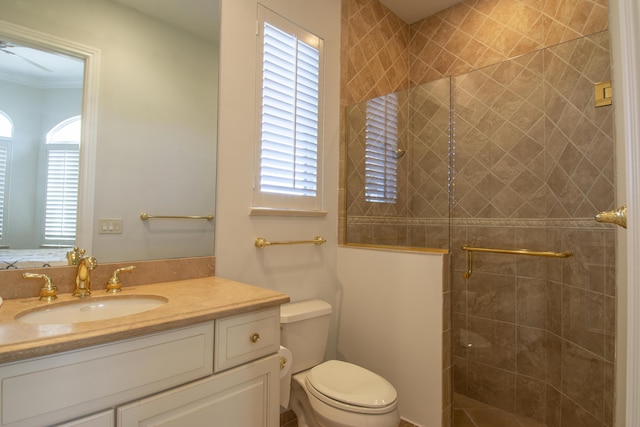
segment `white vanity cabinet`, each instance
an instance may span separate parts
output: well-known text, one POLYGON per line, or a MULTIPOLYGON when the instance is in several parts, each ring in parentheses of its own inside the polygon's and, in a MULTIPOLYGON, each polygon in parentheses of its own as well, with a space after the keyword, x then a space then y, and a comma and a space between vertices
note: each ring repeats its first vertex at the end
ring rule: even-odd
POLYGON ((79 419, 61 424, 55 427, 113 427, 115 423, 114 411, 110 408, 109 410, 103 411, 99 413, 83 417, 79 419))
POLYGON ((279 422, 278 388, 279 384, 279 307, 216 320, 122 341, 0 365, 1 398, 0 407, 0 426, 29 427, 57 425, 79 427, 135 426, 142 425, 193 427, 215 425, 258 427, 276 427, 279 422), (235 360, 214 371, 214 359, 235 360), (236 344, 230 346, 219 342, 236 344))
POLYGON ((273 355, 228 371, 117 408, 117 427, 147 426, 168 427, 207 426, 274 427, 279 424, 279 410, 270 408, 275 396, 277 405, 279 369, 279 356, 273 355))

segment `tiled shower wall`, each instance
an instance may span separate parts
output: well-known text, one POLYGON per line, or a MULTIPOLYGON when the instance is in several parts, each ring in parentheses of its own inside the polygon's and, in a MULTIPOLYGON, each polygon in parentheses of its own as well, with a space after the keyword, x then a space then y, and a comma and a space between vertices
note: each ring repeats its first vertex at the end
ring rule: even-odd
POLYGON ((398 181, 396 203, 367 203, 365 195, 366 174, 365 147, 367 142, 366 121, 367 101, 347 107, 346 111, 347 141, 346 169, 348 174, 346 192, 347 218, 347 238, 350 243, 448 249, 449 242, 449 170, 450 92, 450 78, 443 78, 395 93, 400 110, 397 117, 398 137, 398 147, 404 150, 404 154, 396 160, 398 181))
MULTIPOLYGON (((615 311, 614 230, 591 221, 592 213, 613 207, 613 139, 611 107, 591 108, 592 90, 585 89, 608 64, 595 64, 608 59, 607 18, 607 0, 469 0, 408 26, 375 0, 344 0, 342 43, 342 107, 452 75, 462 98, 453 100, 461 112, 476 101, 478 108, 456 125, 456 133, 468 138, 456 141, 453 163, 454 175, 452 233, 455 332, 444 331, 445 343, 452 340, 455 357, 456 390, 553 426, 612 426, 613 398, 613 360, 615 311), (458 248, 464 243, 495 247, 527 247, 544 250, 572 250, 575 256, 567 260, 485 254, 476 256, 473 275, 465 284, 460 275, 466 264, 458 248), (482 168, 462 170, 462 165, 471 159, 482 168), (527 89, 514 89, 510 75, 527 89), (488 78, 472 90, 474 79, 488 78), (488 139, 480 135, 493 130, 488 139), (523 115, 510 117, 518 109, 523 115)), ((346 128, 342 125, 341 196, 345 201, 348 184, 346 172, 346 128)), ((347 203, 341 205, 340 242, 346 242, 347 203)), ((445 309, 452 296, 445 285, 445 309)), ((445 387, 448 368, 445 356, 445 387)))
POLYGON ((593 222, 594 213, 614 208, 614 159, 612 107, 595 108, 593 100, 593 83, 610 79, 608 31, 604 31, 455 77, 456 145, 452 231, 452 251, 454 255, 453 294, 454 391, 551 426, 613 426, 613 398, 615 302, 614 275, 615 229, 593 222), (463 280, 461 273, 467 268, 464 254, 459 248, 463 245, 511 249, 527 248, 542 251, 571 251, 575 254, 568 260, 481 253, 475 254, 472 277, 463 280))

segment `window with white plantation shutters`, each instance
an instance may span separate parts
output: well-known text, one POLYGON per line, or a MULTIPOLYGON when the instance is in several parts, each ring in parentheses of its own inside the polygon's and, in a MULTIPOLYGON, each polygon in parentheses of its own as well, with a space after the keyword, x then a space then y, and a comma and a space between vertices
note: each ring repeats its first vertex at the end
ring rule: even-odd
POLYGON ((395 203, 397 199, 397 180, 398 118, 398 99, 396 94, 390 94, 367 101, 366 110, 365 173, 365 201, 376 203, 395 203))
POLYGON ((76 227, 78 196, 79 166, 79 155, 81 120, 79 116, 61 122, 47 134, 46 145, 45 209, 44 218, 44 245, 65 245, 74 244, 76 237, 76 227))
POLYGON ((322 40, 280 16, 260 6, 258 19, 259 59, 258 124, 259 122, 256 180, 254 191, 254 206, 271 208, 321 210, 322 110, 321 90, 322 82, 322 40))

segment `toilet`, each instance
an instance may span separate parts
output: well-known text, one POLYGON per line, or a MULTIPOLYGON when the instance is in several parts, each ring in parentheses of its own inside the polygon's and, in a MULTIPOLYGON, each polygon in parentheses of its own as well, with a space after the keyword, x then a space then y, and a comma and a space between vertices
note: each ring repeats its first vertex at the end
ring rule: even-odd
POLYGON ((285 304, 281 306, 281 345, 291 353, 291 368, 292 378, 290 384, 289 402, 281 402, 282 406, 291 408, 296 415, 299 427, 397 427, 400 420, 397 404, 397 392, 389 382, 380 376, 357 365, 337 360, 323 361, 328 336, 332 310, 331 305, 321 300, 308 300, 299 302, 285 304))

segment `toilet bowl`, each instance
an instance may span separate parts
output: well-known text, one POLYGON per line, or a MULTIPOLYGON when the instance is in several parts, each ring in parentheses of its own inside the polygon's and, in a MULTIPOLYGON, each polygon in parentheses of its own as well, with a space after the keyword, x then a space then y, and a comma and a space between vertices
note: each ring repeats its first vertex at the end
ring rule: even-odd
MULTIPOLYGON (((301 408, 305 406, 305 400, 313 413, 313 420, 316 424, 309 422, 309 413, 305 414, 304 422, 310 427, 354 427, 358 426, 377 427, 397 427, 400 419, 397 407, 397 395, 395 389, 385 380, 377 375, 358 366, 343 362, 332 360, 306 371, 294 375, 293 380, 296 385, 292 390, 292 399, 301 401, 301 408), (317 379, 318 375, 314 375, 315 368, 322 368, 328 376, 321 381, 317 379), (336 375, 342 375, 340 379, 336 375)), ((299 427, 305 427, 299 420, 299 427)))
POLYGON ((290 393, 290 407, 298 417, 298 427, 397 427, 400 420, 397 404, 397 392, 389 382, 380 376, 355 364, 336 360, 322 361, 324 354, 330 321, 331 305, 319 299, 297 303, 286 304, 281 307, 281 342, 291 352, 293 359, 291 388, 290 393))

